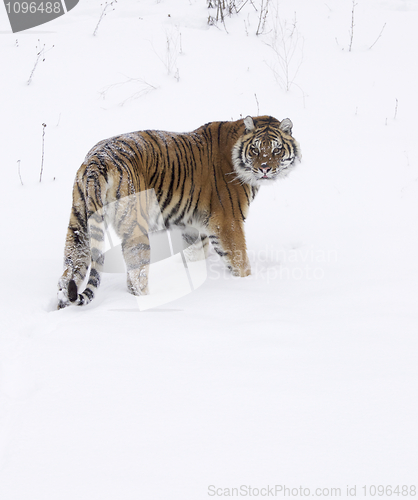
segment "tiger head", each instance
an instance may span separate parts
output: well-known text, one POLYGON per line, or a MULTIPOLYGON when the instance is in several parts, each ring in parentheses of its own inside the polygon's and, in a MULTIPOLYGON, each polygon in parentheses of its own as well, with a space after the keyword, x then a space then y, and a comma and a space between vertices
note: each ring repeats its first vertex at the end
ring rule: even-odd
POLYGON ((292 136, 292 121, 287 118, 281 121, 269 116, 254 118, 247 116, 244 120, 245 132, 233 147, 232 154, 233 165, 239 181, 257 187, 265 183, 270 183, 276 179, 286 177, 296 164, 300 162, 301 156, 299 144, 292 136))

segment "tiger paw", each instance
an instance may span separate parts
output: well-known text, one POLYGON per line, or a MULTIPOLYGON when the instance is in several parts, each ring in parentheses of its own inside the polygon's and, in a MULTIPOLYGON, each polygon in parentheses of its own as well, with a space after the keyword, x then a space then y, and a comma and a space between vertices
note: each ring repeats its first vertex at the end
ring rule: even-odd
POLYGON ((244 269, 238 268, 233 268, 230 266, 228 267, 234 277, 246 277, 250 275, 251 273, 251 269, 250 267, 242 268, 244 269))
POLYGON ((127 289, 128 287, 128 292, 135 296, 140 296, 149 294, 148 284, 144 284, 143 286, 134 286, 130 280, 128 280, 128 284, 127 289))
POLYGON ((148 287, 145 288, 141 290, 138 290, 131 287, 128 287, 128 292, 135 296, 138 296, 149 295, 149 291, 148 287))
POLYGON ((67 283, 60 280, 59 284, 58 285, 58 294, 57 292, 58 304, 57 309, 64 309, 64 307, 68 307, 70 305, 70 301, 68 299, 67 287, 67 283))

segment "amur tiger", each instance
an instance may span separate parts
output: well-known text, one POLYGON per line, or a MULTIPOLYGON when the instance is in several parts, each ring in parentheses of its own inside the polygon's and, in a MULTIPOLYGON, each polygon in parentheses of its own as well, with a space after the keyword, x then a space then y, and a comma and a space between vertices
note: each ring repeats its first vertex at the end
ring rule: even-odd
POLYGON ((206 253, 209 240, 234 276, 246 277, 251 272, 246 250, 244 223, 251 202, 262 185, 287 176, 301 158, 299 143, 292 137, 292 121, 287 118, 281 121, 269 116, 248 117, 237 121, 208 123, 190 133, 173 133, 146 130, 116 136, 100 142, 90 150, 77 173, 73 189, 73 202, 65 244, 64 271, 58 283, 58 309, 71 305, 86 305, 92 300, 100 282, 100 275, 104 262, 103 245, 107 223, 111 223, 122 242, 122 250, 127 270, 127 284, 130 294, 139 295, 148 294, 148 272, 150 261, 149 231, 156 225, 167 228, 177 226, 181 228, 185 241, 191 240, 192 227, 199 230, 206 253), (88 272, 87 288, 79 290, 88 272), (153 193, 152 197, 142 196, 143 193, 153 193), (150 200, 159 205, 157 211, 150 200))

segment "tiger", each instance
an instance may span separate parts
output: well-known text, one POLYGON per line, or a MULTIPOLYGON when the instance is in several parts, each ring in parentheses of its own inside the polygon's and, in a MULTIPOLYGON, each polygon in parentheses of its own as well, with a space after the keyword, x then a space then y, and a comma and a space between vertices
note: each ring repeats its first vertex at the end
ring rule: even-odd
POLYGON ((64 252, 64 270, 58 284, 58 309, 73 305, 85 306, 92 301, 100 284, 103 269, 105 232, 109 223, 120 238, 127 274, 127 288, 130 293, 137 296, 148 294, 148 277, 150 262, 149 231, 158 226, 167 229, 180 228, 184 240, 193 247, 193 231, 198 230, 206 257, 210 244, 234 276, 247 277, 251 272, 245 241, 244 226, 250 204, 261 186, 286 177, 301 160, 300 144, 292 137, 293 123, 288 117, 280 121, 270 116, 248 117, 234 121, 210 122, 189 133, 174 133, 155 130, 146 130, 123 134, 101 141, 90 150, 76 174, 72 195, 73 199, 64 252), (87 284, 83 291, 78 290, 88 274, 87 284), (150 192, 154 196, 141 196, 150 192))

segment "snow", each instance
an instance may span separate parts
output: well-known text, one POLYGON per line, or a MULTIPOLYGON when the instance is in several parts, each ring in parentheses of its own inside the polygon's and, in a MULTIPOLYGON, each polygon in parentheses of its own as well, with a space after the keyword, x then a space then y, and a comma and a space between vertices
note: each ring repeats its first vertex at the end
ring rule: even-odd
POLYGON ((272 69, 281 70, 267 27, 264 35, 256 36, 258 16, 250 3, 223 25, 208 27, 206 2, 194 0, 123 0, 109 10, 92 37, 103 7, 98 0, 83 0, 68 14, 37 28, 12 35, 5 10, 0 9, 2 144, 2 264, 0 356, 0 499, 5 500, 204 499, 215 488, 263 487, 277 485, 295 488, 341 488, 341 496, 356 485, 357 496, 364 496, 363 485, 416 485, 418 465, 417 344, 418 158, 416 118, 418 113, 416 61, 418 9, 416 2, 404 0, 357 0, 353 44, 349 52, 352 1, 280 0, 279 19, 286 29, 296 17, 297 32, 302 39, 290 64, 292 79, 287 93, 272 69), (105 274, 95 300, 84 308, 55 309, 74 174, 88 151, 101 139, 142 128, 187 132, 209 121, 236 119, 257 113, 292 119, 304 160, 286 179, 261 189, 250 209, 245 231, 253 273, 246 279, 231 277, 212 251, 207 264, 208 279, 189 295, 141 312, 135 298, 127 293, 123 274, 105 274), (40 46, 45 45, 45 60, 36 66, 31 84, 27 85, 40 46), (43 178, 40 182, 43 122, 46 126, 43 178))

